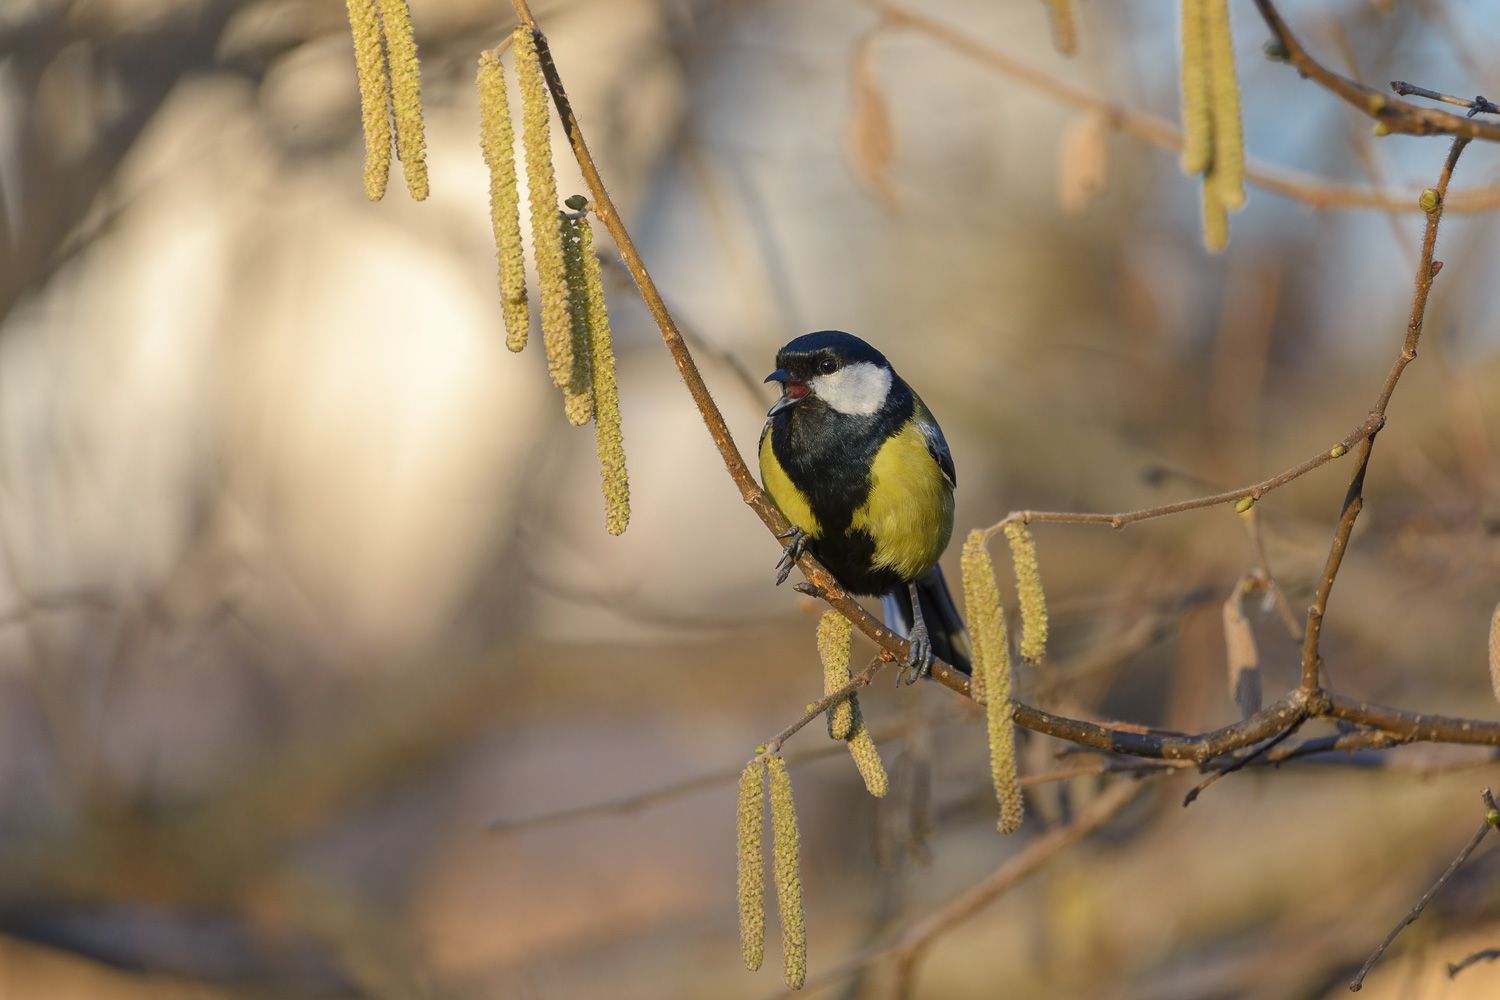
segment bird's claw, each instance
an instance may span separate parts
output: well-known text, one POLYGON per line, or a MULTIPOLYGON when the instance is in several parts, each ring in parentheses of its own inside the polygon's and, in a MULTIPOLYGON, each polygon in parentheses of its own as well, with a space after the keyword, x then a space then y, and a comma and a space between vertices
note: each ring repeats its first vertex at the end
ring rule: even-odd
POLYGON ((925 628, 918 627, 913 629, 909 637, 909 650, 907 658, 899 667, 897 673, 897 686, 914 684, 919 679, 929 674, 934 657, 932 647, 925 628))
POLYGON ((778 534, 778 538, 789 539, 783 550, 783 554, 777 565, 777 574, 776 585, 781 585, 787 579, 798 560, 806 549, 807 541, 807 535, 801 528, 793 526, 788 531, 778 534))

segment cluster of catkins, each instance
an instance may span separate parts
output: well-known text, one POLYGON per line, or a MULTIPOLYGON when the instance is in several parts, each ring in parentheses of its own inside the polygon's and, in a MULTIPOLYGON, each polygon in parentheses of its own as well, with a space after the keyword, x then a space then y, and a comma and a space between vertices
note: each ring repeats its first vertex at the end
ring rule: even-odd
MULTIPOLYGON (((587 200, 578 195, 567 200, 567 212, 560 208, 550 146, 550 97, 535 30, 522 25, 511 35, 521 98, 533 255, 539 283, 541 326, 549 374, 563 394, 566 418, 577 427, 594 421, 609 534, 622 534, 629 522, 629 494, 613 348, 598 258, 594 251, 587 200)), ((347 0, 361 101, 365 148, 365 191, 372 201, 385 194, 393 148, 401 163, 411 195, 419 201, 428 197, 428 183, 418 55, 407 0, 347 0)), ((519 189, 513 130, 499 48, 480 55, 477 78, 481 116, 481 148, 490 173, 490 202, 507 347, 516 352, 525 348, 530 322, 519 208, 519 189)))
MULTIPOLYGON (((798 834, 789 775, 778 745, 760 748, 742 773, 737 816, 738 888, 742 950, 746 966, 754 972, 763 962, 765 947, 765 869, 762 836, 766 773, 770 773, 774 860, 773 873, 783 932, 784 976, 790 989, 799 989, 805 982, 807 967, 806 931, 802 906, 798 834)), ((992 530, 975 529, 964 544, 961 563, 965 603, 974 649, 971 696, 986 707, 992 780, 999 805, 998 831, 1009 834, 1020 827, 1024 814, 1012 716, 1010 648, 988 543, 992 530)), ((829 737, 845 742, 871 796, 884 797, 890 784, 873 739, 865 725, 850 672, 851 622, 838 612, 827 611, 818 624, 817 649, 824 668, 825 701, 847 691, 826 707, 829 737)), ((1010 546, 1021 620, 1019 651, 1026 662, 1039 662, 1046 651, 1048 617, 1034 541, 1026 524, 1009 520, 1000 526, 1010 546)))

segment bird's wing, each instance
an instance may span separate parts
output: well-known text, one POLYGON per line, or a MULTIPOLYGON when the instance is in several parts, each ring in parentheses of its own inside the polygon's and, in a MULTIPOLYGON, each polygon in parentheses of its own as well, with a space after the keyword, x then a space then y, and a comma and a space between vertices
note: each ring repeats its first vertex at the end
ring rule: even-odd
POLYGON ((951 452, 941 429, 933 415, 920 398, 913 392, 914 404, 913 419, 922 435, 930 453, 941 469, 951 488, 956 488, 956 473, 951 452))

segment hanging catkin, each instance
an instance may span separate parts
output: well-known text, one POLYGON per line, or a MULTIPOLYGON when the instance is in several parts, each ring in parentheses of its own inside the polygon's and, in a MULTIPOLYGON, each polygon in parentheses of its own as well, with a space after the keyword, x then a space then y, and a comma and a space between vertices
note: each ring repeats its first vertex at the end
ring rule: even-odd
POLYGON ((522 105, 522 137, 528 186, 533 255, 538 275, 542 335, 551 379, 559 389, 566 389, 575 372, 572 352, 573 332, 568 284, 555 176, 551 152, 549 95, 533 31, 522 24, 513 33, 513 48, 522 105))
POLYGON ((477 84, 481 114, 481 146, 490 177, 490 205, 492 228, 495 243, 502 314, 507 333, 506 344, 511 351, 521 351, 528 340, 530 318, 525 279, 525 269, 519 213, 519 188, 514 149, 514 137, 502 64, 498 52, 491 50, 482 54, 478 63, 477 84))
POLYGON ((425 129, 421 104, 420 66, 410 13, 406 0, 378 0, 390 79, 391 111, 395 126, 395 143, 409 192, 416 201, 426 200, 429 192, 426 159, 425 129))
POLYGON ((364 184, 367 197, 372 201, 381 201, 386 189, 391 158, 392 137, 389 113, 389 78, 376 0, 347 0, 347 10, 352 32, 365 145, 364 184))
POLYGON ((762 844, 762 833, 766 763, 758 756, 745 767, 740 780, 737 819, 738 893, 742 953, 747 969, 754 971, 760 968, 764 955, 765 919, 764 862, 762 844))

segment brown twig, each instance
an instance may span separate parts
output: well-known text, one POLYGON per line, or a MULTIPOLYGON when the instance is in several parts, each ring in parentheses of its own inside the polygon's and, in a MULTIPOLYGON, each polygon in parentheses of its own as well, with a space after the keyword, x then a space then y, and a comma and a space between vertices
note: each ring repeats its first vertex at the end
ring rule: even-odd
POLYGON ((803 716, 782 730, 765 744, 765 748, 761 753, 762 757, 778 754, 785 741, 810 722, 827 712, 832 706, 842 701, 862 687, 867 686, 884 666, 894 658, 883 652, 847 684, 808 706, 803 716))
POLYGON ((1450 979, 1455 977, 1467 968, 1481 961, 1492 961, 1500 957, 1500 949, 1483 949, 1467 956, 1455 963, 1447 963, 1447 973, 1450 979))
POLYGON ((1434 897, 1453 876, 1491 830, 1500 824, 1500 810, 1488 787, 1482 791, 1482 799, 1486 809, 1486 814, 1475 834, 1432 885, 1387 935, 1356 973, 1349 985, 1350 992, 1358 992, 1371 968, 1377 963, 1394 940, 1404 928, 1415 921, 1434 897))
POLYGON ((1472 99, 1465 99, 1401 81, 1391 81, 1390 86, 1395 93, 1401 96, 1415 96, 1463 107, 1468 109, 1467 117, 1472 117, 1480 113, 1500 114, 1500 106, 1479 95, 1472 99))
POLYGON ((1232 490, 1151 507, 1113 513, 1019 510, 1012 512, 986 530, 990 534, 1000 531, 1008 522, 1097 523, 1120 529, 1132 523, 1199 509, 1239 502, 1247 497, 1257 501, 1272 491, 1345 454, 1349 449, 1378 430, 1383 421, 1372 415, 1329 448, 1294 466, 1265 480, 1232 490))
POLYGON ((1302 45, 1291 31, 1271 0, 1255 0, 1256 5, 1273 36, 1271 55, 1290 64, 1304 76, 1374 119, 1388 131, 1414 135, 1446 134, 1469 139, 1500 141, 1500 125, 1474 119, 1393 99, 1375 88, 1357 82, 1332 71, 1316 60, 1302 45))
POLYGON ((1247 754, 1237 758, 1230 763, 1217 769, 1205 779, 1191 789, 1184 797, 1182 804, 1184 808, 1192 804, 1204 790, 1223 778, 1244 768, 1262 759, 1295 733, 1307 719, 1306 715, 1295 719, 1287 729, 1247 754))
POLYGON ((1293 613, 1284 592, 1276 581, 1271 568, 1258 509, 1252 508, 1245 520, 1246 530, 1255 549, 1258 561, 1258 570, 1249 577, 1255 586, 1259 587, 1271 601, 1292 639, 1300 642, 1303 636, 1302 624, 1293 613))

